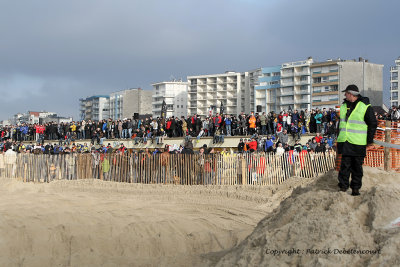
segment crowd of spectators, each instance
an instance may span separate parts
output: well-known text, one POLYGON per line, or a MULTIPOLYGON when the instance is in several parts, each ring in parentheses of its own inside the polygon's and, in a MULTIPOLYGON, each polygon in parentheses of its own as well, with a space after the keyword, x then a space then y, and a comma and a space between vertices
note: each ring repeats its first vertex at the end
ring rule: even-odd
MULTIPOLYGON (((204 136, 213 136, 213 143, 224 143, 224 136, 244 136, 240 140, 237 149, 239 153, 264 152, 273 152, 279 154, 289 150, 323 152, 330 150, 334 147, 334 141, 336 137, 337 115, 334 109, 318 109, 310 111, 283 111, 279 113, 253 113, 246 115, 242 113, 238 117, 218 114, 203 118, 199 115, 178 118, 172 117, 166 119, 149 117, 143 120, 127 119, 114 121, 110 119, 97 122, 90 121, 83 121, 57 124, 53 123, 28 125, 24 124, 6 127, 1 130, 2 143, 0 143, 0 150, 5 151, 10 148, 17 152, 26 153, 63 154, 70 153, 87 153, 94 152, 107 153, 112 152, 125 153, 129 150, 118 142, 109 143, 105 145, 105 140, 122 139, 133 139, 135 144, 142 143, 146 144, 150 141, 161 145, 167 137, 185 137, 184 145, 165 148, 171 153, 178 153, 189 154, 193 153, 193 140, 197 141, 204 136), (317 134, 305 144, 299 144, 300 136, 305 133, 317 134), (81 145, 75 144, 75 140, 91 139, 91 141, 81 145), (288 142, 290 134, 296 143, 290 146, 288 142), (44 140, 51 140, 48 144, 44 145, 44 140)), ((211 153, 215 151, 211 148, 203 148, 198 152, 211 153)), ((151 153, 161 153, 158 148, 151 153)))
MULTIPOLYGON (((198 152, 193 151, 193 140, 197 141, 204 136, 213 136, 213 143, 224 143, 224 136, 238 136, 242 137, 237 147, 237 153, 270 152, 281 154, 290 151, 325 152, 335 150, 335 140, 337 136, 338 115, 335 109, 328 109, 322 108, 309 111, 283 111, 279 113, 253 113, 246 115, 242 113, 238 117, 218 114, 203 118, 197 115, 179 118, 171 117, 166 119, 149 117, 143 120, 127 119, 114 121, 110 119, 97 122, 91 121, 83 121, 67 123, 47 123, 43 125, 37 124, 25 124, 3 127, 1 133, 0 151, 4 152, 9 149, 22 153, 66 154, 73 153, 127 153, 128 149, 117 140, 124 139, 133 139, 135 144, 142 143, 147 144, 148 140, 160 144, 164 143, 164 138, 179 137, 185 137, 184 145, 176 145, 150 151, 149 149, 132 151, 154 154, 163 152, 188 154, 199 153, 215 153, 213 148, 202 147, 198 152), (316 134, 311 136, 305 144, 300 143, 300 136, 305 133, 316 134), (91 141, 82 145, 75 144, 75 140, 91 139, 91 141), (105 140, 113 140, 113 144, 105 145, 105 140), (289 144, 289 135, 293 137, 294 143, 289 144), (52 140, 44 146, 44 140, 52 140)), ((375 114, 378 119, 396 121, 400 120, 400 109, 392 107, 390 111, 383 114, 375 114)))
POLYGON ((135 119, 92 121, 74 121, 70 123, 23 124, 4 127, 1 130, 1 140, 9 140, 18 142, 25 141, 33 141, 43 143, 44 140, 57 140, 69 144, 77 140, 91 139, 91 143, 102 144, 104 140, 117 139, 132 139, 136 144, 141 143, 147 144, 149 140, 158 144, 162 144, 165 137, 191 137, 199 139, 204 136, 212 136, 215 143, 223 142, 225 136, 277 135, 285 130, 297 140, 303 133, 318 133, 330 135, 334 135, 337 119, 336 109, 324 109, 279 112, 243 114, 236 116, 217 114, 213 116, 204 117, 197 115, 185 117, 156 118, 150 117, 141 120, 135 119))

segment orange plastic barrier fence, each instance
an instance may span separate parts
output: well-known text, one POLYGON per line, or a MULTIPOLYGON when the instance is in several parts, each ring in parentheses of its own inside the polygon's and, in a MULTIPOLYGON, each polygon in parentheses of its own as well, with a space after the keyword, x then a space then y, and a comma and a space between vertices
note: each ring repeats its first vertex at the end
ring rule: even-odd
MULTIPOLYGON (((367 150, 366 156, 364 161, 364 165, 367 166, 384 168, 384 147, 380 146, 373 149, 367 150)), ((390 148, 391 158, 391 168, 393 171, 400 172, 400 149, 390 148)), ((391 139, 390 143, 395 144, 400 144, 400 122, 391 122, 390 126, 391 134, 391 139)), ((388 142, 385 139, 385 131, 386 127, 385 125, 386 121, 382 120, 378 120, 378 128, 375 135, 374 139, 384 142, 388 142)), ((341 162, 341 155, 337 153, 336 162, 336 170, 339 171, 341 162)))
MULTIPOLYGON (((384 149, 382 146, 375 149, 371 149, 367 151, 366 157, 364 161, 364 165, 372 167, 384 167, 384 149)), ((400 122, 390 122, 390 129, 391 133, 390 136, 391 138, 390 143, 395 144, 400 144, 400 122)), ((400 150, 398 149, 390 148, 391 160, 391 169, 397 172, 400 172, 400 150)), ((378 120, 378 128, 375 135, 374 139, 379 141, 386 142, 385 137, 386 121, 382 120, 378 120)))

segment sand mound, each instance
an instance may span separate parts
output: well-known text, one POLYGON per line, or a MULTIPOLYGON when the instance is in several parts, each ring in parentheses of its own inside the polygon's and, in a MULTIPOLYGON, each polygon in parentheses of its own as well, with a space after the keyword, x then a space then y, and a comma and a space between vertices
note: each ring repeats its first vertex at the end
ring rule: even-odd
POLYGON ((350 196, 350 191, 346 193, 337 191, 337 172, 333 171, 317 179, 309 186, 295 189, 290 197, 283 201, 280 206, 263 219, 257 226, 251 235, 232 250, 211 255, 209 264, 215 264, 219 266, 382 266, 400 266, 400 228, 387 229, 388 224, 400 216, 400 175, 395 173, 389 173, 376 169, 364 168, 363 187, 361 191, 361 196, 356 197, 350 196))
POLYGON ((182 266, 203 265, 201 255, 208 253, 229 249, 236 245, 252 232, 257 223, 271 211, 299 185, 310 183, 311 179, 292 179, 283 185, 266 187, 177 186, 128 184, 98 181, 99 180, 57 181, 47 184, 22 183, 11 179, 0 179, 0 266, 182 266))

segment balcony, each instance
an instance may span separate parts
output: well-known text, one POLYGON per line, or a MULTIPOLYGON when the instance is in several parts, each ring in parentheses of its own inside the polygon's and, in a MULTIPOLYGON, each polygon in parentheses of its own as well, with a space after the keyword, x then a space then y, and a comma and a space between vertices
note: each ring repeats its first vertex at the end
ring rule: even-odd
POLYGON ((282 64, 282 67, 285 68, 291 67, 295 67, 303 65, 305 65, 309 62, 307 60, 304 60, 300 61, 293 62, 282 64))
MULTIPOLYGON (((163 102, 163 100, 159 100, 157 101, 153 101, 152 103, 153 105, 157 105, 160 104, 160 106, 163 102)), ((113 108, 112 107, 112 109, 113 109, 113 108)))
POLYGON ((395 66, 390 68, 391 71, 395 71, 398 70, 398 66, 395 66))
POLYGON ((294 84, 294 82, 292 81, 288 82, 288 81, 283 82, 282 80, 281 83, 280 83, 282 87, 284 87, 293 86, 294 84))
POLYGON ((310 103, 310 101, 311 103, 310 98, 300 98, 302 99, 295 100, 296 105, 297 104, 310 103))
POLYGON ((305 80, 301 81, 297 81, 296 80, 295 85, 305 85, 310 84, 310 81, 308 80, 305 80))
POLYGON ((294 74, 294 72, 281 72, 281 77, 283 78, 288 77, 292 77, 294 74))
POLYGON ((311 94, 311 91, 309 90, 299 90, 295 92, 297 93, 295 94, 309 95, 311 94))
POLYGON ((237 105, 237 103, 235 102, 227 102, 226 106, 229 107, 236 107, 237 105))
POLYGON ((285 105, 294 104, 294 100, 283 100, 279 103, 282 105, 285 105))
POLYGON ((304 71, 295 72, 295 75, 298 76, 307 76, 311 74, 310 70, 302 70, 304 71))
POLYGON ((280 97, 281 96, 283 96, 294 95, 294 91, 293 90, 291 91, 281 91, 280 97))

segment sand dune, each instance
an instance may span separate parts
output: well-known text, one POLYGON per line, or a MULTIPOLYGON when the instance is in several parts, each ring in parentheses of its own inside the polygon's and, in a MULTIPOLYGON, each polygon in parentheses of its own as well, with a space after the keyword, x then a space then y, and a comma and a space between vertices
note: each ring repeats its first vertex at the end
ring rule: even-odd
POLYGON ((200 255, 232 248, 249 235, 260 220, 290 194, 291 190, 297 186, 312 181, 294 178, 284 185, 267 187, 179 186, 125 184, 92 180, 68 181, 56 181, 49 184, 24 183, 9 179, 0 179, 0 266, 180 266, 203 265, 205 259, 200 255))
POLYGON ((349 192, 345 193, 337 191, 337 172, 331 172, 319 178, 312 184, 303 188, 297 188, 290 197, 284 200, 280 206, 261 221, 250 236, 233 249, 226 252, 222 252, 209 257, 209 263, 218 266, 400 266, 400 227, 387 229, 388 224, 400 216, 400 175, 370 168, 365 168, 364 184, 359 197, 352 197, 349 192))

